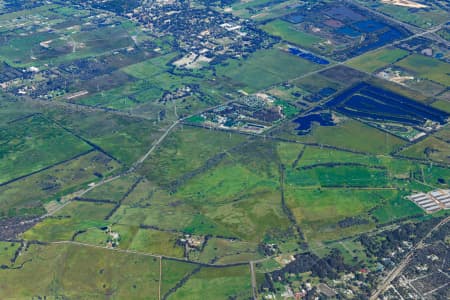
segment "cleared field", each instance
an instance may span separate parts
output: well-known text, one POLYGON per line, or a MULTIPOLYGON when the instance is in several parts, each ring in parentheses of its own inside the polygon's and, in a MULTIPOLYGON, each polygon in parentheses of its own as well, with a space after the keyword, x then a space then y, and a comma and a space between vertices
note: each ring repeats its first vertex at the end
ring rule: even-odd
POLYGON ((392 135, 380 131, 353 119, 347 119, 343 118, 338 125, 329 127, 314 125, 310 133, 304 136, 293 135, 292 133, 281 133, 281 135, 290 138, 294 138, 300 141, 317 143, 319 144, 328 145, 351 150, 365 152, 372 154, 377 154, 388 153, 398 148, 406 143, 406 142, 392 135))
POLYGON ((305 146, 301 144, 291 143, 279 143, 277 147, 277 152, 280 160, 282 164, 287 165, 293 165, 294 163, 298 158, 300 153, 304 150, 305 146))
POLYGON ((164 72, 170 67, 169 65, 170 61, 174 60, 179 54, 177 53, 170 53, 165 55, 156 57, 136 64, 125 67, 123 70, 130 75, 139 79, 150 80, 156 75, 164 72))
POLYGON ((36 208, 42 208, 43 203, 70 193, 82 187, 86 187, 88 183, 100 180, 98 175, 105 176, 111 173, 119 168, 118 163, 99 152, 94 151, 78 158, 51 168, 20 180, 0 187, 0 211, 4 211, 6 215, 9 209, 13 209, 14 213, 25 214, 27 209, 36 208))
POLYGON ((364 166, 347 166, 344 164, 340 165, 321 166, 305 169, 291 170, 287 172, 286 180, 288 184, 303 186, 341 187, 385 187, 390 185, 386 170, 375 169, 364 166))
POLYGON ((371 73, 382 68, 386 67, 386 66, 396 62, 409 54, 410 53, 402 49, 394 48, 384 48, 372 52, 366 53, 351 60, 346 64, 351 67, 367 72, 371 73))
POLYGON ((319 147, 310 146, 306 146, 305 150, 301 158, 298 162, 297 166, 301 167, 313 165, 317 164, 338 163, 352 163, 365 164, 371 166, 380 165, 379 159, 375 156, 364 155, 332 149, 326 149, 319 147))
POLYGON ((98 249, 73 245, 31 245, 29 249, 20 256, 16 264, 18 266, 23 264, 22 268, 14 269, 0 269, 0 298, 5 299, 15 298, 50 297, 70 297, 95 299, 109 297, 120 299, 157 299, 159 280, 159 260, 155 258, 122 253, 103 249, 98 249))
POLYGON ((431 136, 399 152, 399 154, 404 156, 435 161, 449 163, 450 161, 449 152, 450 154, 450 144, 431 136))
POLYGON ((243 266, 222 268, 203 268, 197 273, 190 277, 185 284, 174 293, 169 296, 168 299, 200 299, 207 295, 211 299, 248 299, 251 295, 251 284, 250 267, 247 265, 243 266))
POLYGON ((23 234, 23 238, 30 240, 36 240, 52 242, 53 241, 67 241, 72 239, 75 233, 87 230, 91 228, 100 228, 108 225, 108 222, 104 221, 104 217, 113 209, 114 205, 103 203, 72 202, 57 213, 56 218, 48 218, 37 224, 32 228, 23 234))
POLYGON ((262 257, 257 250, 257 243, 253 243, 231 240, 216 238, 210 238, 207 243, 205 247, 199 256, 199 261, 209 263, 212 261, 216 260, 220 263, 225 261, 229 263, 232 262, 236 262, 254 260, 262 257))
POLYGON ((188 263, 183 263, 166 259, 162 259, 162 276, 161 287, 161 296, 166 296, 167 293, 173 288, 186 276, 187 276, 196 269, 198 268, 196 265, 188 263))
POLYGON ((319 65, 308 62, 308 61, 276 49, 257 51, 246 59, 238 61, 233 60, 226 65, 217 66, 217 75, 228 78, 234 82, 236 86, 250 92, 254 92, 259 90, 284 81, 295 78, 306 73, 319 69, 319 65))
POLYGON ((450 101, 444 100, 437 100, 439 101, 435 101, 432 105, 434 107, 442 110, 446 112, 450 113, 450 101))
POLYGON ((395 64, 411 72, 417 76, 425 78, 442 84, 445 86, 450 86, 450 76, 448 71, 450 68, 450 64, 440 61, 440 60, 424 56, 422 55, 414 54, 403 59, 395 64))
POLYGON ((392 190, 369 190, 347 189, 301 189, 288 186, 286 192, 286 200, 287 204, 292 211, 298 223, 303 230, 308 240, 319 241, 337 239, 341 237, 355 234, 366 230, 374 226, 371 220, 364 224, 345 227, 339 227, 338 221, 351 217, 359 217, 367 219, 369 210, 376 207, 385 201, 396 197, 398 191, 392 190))
POLYGON ((423 214, 423 210, 421 209, 411 201, 407 200, 404 195, 399 193, 398 197, 391 199, 387 201, 380 207, 374 210, 372 214, 380 223, 384 223, 391 222, 398 219, 421 215, 423 214))
POLYGON ((75 137, 55 124, 40 115, 34 115, 34 116, 0 127, 0 157, 0 183, 31 173, 65 160, 70 159, 81 153, 88 151, 91 147, 83 141, 75 137))
POLYGON ((264 30, 270 34, 277 36, 288 42, 293 43, 299 46, 311 49, 316 45, 324 41, 323 39, 314 35, 295 29, 291 23, 281 20, 277 19, 266 24, 261 27, 264 30))
POLYGON ((0 266, 5 265, 3 266, 7 266, 10 265, 13 258, 17 249, 19 249, 19 248, 21 244, 16 242, 17 243, 11 242, 0 242, 0 266))
POLYGON ((126 176, 122 176, 122 177, 114 181, 105 184, 88 192, 88 193, 84 194, 83 198, 93 199, 100 200, 108 200, 117 202, 120 201, 131 188, 135 182, 139 179, 138 175, 132 173, 132 174, 126 176))
POLYGON ((208 160, 210 160, 215 156, 220 160, 218 154, 236 146, 246 140, 244 136, 215 131, 186 127, 178 127, 170 136, 169 135, 157 150, 150 155, 139 172, 145 175, 150 179, 163 185, 171 183, 186 173, 195 171, 203 166, 208 167, 208 160))
POLYGON ((181 234, 172 233, 148 229, 140 229, 133 238, 129 249, 138 251, 142 252, 165 255, 167 256, 183 258, 184 256, 184 248, 176 243, 181 234))
POLYGON ((162 133, 157 131, 166 124, 162 122, 157 124, 151 120, 137 119, 125 116, 106 114, 102 112, 78 112, 72 111, 66 112, 57 110, 51 112, 52 118, 56 120, 65 127, 94 143, 110 154, 110 155, 126 165, 130 165, 140 158, 151 147, 151 143, 157 139, 162 133))

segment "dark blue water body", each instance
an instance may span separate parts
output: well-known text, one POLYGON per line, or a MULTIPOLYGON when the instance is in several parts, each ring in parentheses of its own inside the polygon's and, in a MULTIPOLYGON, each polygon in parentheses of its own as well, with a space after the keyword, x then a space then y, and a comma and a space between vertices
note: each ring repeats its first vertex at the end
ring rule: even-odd
POLYGON ((377 21, 371 20, 363 20, 365 21, 360 21, 353 24, 360 32, 367 33, 371 33, 382 29, 386 27, 388 25, 377 21))
POLYGON ((335 93, 336 91, 335 89, 330 87, 328 87, 321 89, 318 93, 323 97, 328 97, 335 93))
POLYGON ((314 55, 314 54, 304 51, 294 47, 289 47, 289 52, 294 55, 302 58, 317 64, 324 65, 330 64, 329 63, 329 61, 327 60, 314 55))
POLYGON ((338 95, 329 102, 324 105, 328 108, 332 108, 339 112, 348 116, 398 122, 403 124, 412 125, 423 125, 426 120, 432 120, 441 124, 445 124, 449 114, 434 108, 415 101, 404 96, 365 83, 361 83, 338 95))
POLYGON ((401 33, 401 32, 394 28, 390 28, 389 30, 377 35, 377 40, 362 47, 358 49, 357 53, 363 53, 383 46, 394 41, 403 37, 405 35, 401 33))
POLYGON ((358 31, 348 26, 347 26, 340 28, 336 30, 336 33, 346 35, 355 38, 361 36, 361 33, 358 31))
POLYGON ((296 128, 298 136, 299 135, 304 135, 308 133, 311 129, 314 122, 319 124, 321 126, 334 126, 336 125, 333 121, 331 113, 325 113, 321 112, 323 113, 312 113, 306 116, 303 116, 296 119, 292 122, 299 124, 300 125, 296 128))

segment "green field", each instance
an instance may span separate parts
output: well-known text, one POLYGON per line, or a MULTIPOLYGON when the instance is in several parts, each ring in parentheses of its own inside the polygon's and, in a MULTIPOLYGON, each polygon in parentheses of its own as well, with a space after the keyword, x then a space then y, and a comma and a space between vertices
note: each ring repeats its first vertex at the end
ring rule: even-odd
POLYGON ((167 299, 199 299, 206 296, 212 299, 228 299, 232 298, 237 299, 248 299, 251 295, 250 269, 248 265, 243 266, 226 268, 203 268, 189 279, 183 286, 174 293, 167 299))
MULTIPOLYGON (((19 266, 23 263, 23 268, 0 270, 0 298, 6 299, 15 298, 50 297, 66 297, 97 298, 112 297, 117 299, 144 298, 158 294, 159 274, 159 259, 145 256, 139 256, 100 249, 70 245, 55 245, 46 246, 38 245, 31 245, 29 250, 21 256, 15 264, 19 266)), ((150 299, 158 299, 154 296, 150 299)))
POLYGON ((320 43, 325 41, 321 38, 316 36, 299 30, 295 29, 292 24, 282 20, 277 19, 266 24, 261 28, 270 34, 277 36, 281 38, 285 41, 295 44, 299 46, 311 49, 318 45, 320 43))
POLYGON ((187 127, 178 127, 148 159, 144 164, 140 173, 157 182, 164 185, 172 182, 186 173, 192 172, 204 166, 208 160, 245 141, 243 136, 187 127))
POLYGON ((433 106, 446 112, 450 113, 450 102, 445 100, 438 100, 432 104, 433 106))
POLYGON ((365 225, 353 226, 345 228, 340 228, 337 224, 338 221, 350 217, 357 217, 367 218, 367 214, 369 210, 379 205, 383 202, 396 197, 397 191, 393 190, 374 190, 344 189, 303 189, 289 186, 286 192, 287 203, 305 234, 308 240, 315 241, 331 240, 361 232, 373 227, 372 220, 365 225))
POLYGON ((323 126, 313 126, 313 127, 310 133, 304 136, 292 135, 291 129, 281 132, 280 135, 289 138, 294 138, 303 142, 311 142, 326 145, 334 146, 340 148, 356 151, 365 152, 372 154, 379 154, 388 153, 396 149, 397 149, 406 142, 392 135, 380 131, 353 119, 340 119, 340 123, 336 126, 327 127, 323 126))
POLYGON ((440 61, 440 60, 424 56, 422 55, 414 54, 399 61, 395 65, 402 67, 411 72, 420 78, 425 78, 442 84, 445 86, 450 86, 450 76, 448 72, 450 64, 440 61))
POLYGON ((450 161, 448 154, 450 150, 450 144, 438 139, 433 137, 429 137, 403 150, 399 154, 404 156, 434 161, 449 163, 450 161))
POLYGON ((246 59, 240 60, 234 60, 225 65, 221 65, 217 67, 217 74, 225 79, 233 81, 237 87, 249 92, 254 92, 259 90, 284 81, 295 78, 309 72, 319 69, 319 65, 314 64, 302 59, 277 49, 262 50, 253 54, 246 59))
POLYGON ((395 48, 385 48, 366 53, 351 60, 347 64, 349 66, 363 71, 371 73, 387 66, 394 63, 403 58, 409 54, 407 51, 401 49, 395 48))
POLYGON ((87 154, 79 158, 53 167, 47 170, 40 172, 16 182, 0 187, 0 212, 10 215, 22 214, 21 211, 26 215, 28 209, 37 208, 42 208, 43 203, 53 199, 58 199, 65 194, 69 194, 82 187, 86 187, 90 183, 100 180, 97 175, 107 176, 118 169, 119 165, 114 161, 102 154, 94 151, 87 154))
POLYGON ((72 202, 57 213, 60 218, 54 218, 48 219, 38 224, 30 230, 24 233, 24 238, 32 240, 51 241, 67 241, 71 240, 75 233, 79 231, 106 226, 109 224, 103 219, 113 208, 114 204, 103 204, 80 202, 72 202))
POLYGON ((75 137, 49 120, 39 115, 36 115, 29 118, 23 119, 0 128, 0 158, 0 183, 31 173, 65 160, 70 159, 84 152, 88 151, 91 147, 83 141, 75 137))

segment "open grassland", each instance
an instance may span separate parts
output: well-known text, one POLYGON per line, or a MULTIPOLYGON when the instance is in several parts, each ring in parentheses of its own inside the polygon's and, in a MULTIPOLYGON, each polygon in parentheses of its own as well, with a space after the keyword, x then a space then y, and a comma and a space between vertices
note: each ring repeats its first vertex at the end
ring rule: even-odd
POLYGON ((99 200, 107 200, 116 202, 120 201, 139 179, 139 176, 133 173, 122 177, 118 179, 108 183, 104 184, 99 187, 94 189, 83 195, 83 199, 84 198, 99 200))
POLYGON ((257 250, 258 245, 255 243, 217 238, 209 238, 205 247, 199 256, 199 261, 209 263, 216 260, 220 263, 231 261, 246 261, 261 258, 261 254, 257 250))
POLYGON ((450 163, 449 152, 450 154, 450 144, 431 136, 399 152, 400 155, 410 157, 427 160, 435 161, 439 162, 450 163))
POLYGON ((305 150, 297 164, 297 166, 302 167, 314 165, 319 164, 342 164, 351 163, 362 164, 370 166, 380 165, 379 159, 374 155, 367 155, 357 154, 350 152, 345 151, 341 151, 333 149, 322 148, 317 146, 306 146, 305 150))
POLYGON ((2 141, 0 145, 0 183, 37 171, 54 164, 72 158, 81 153, 88 151, 91 147, 87 144, 45 118, 39 115, 35 115, 28 118, 14 122, 4 126, 0 127, 0 140, 2 141))
POLYGON ((248 299, 251 295, 251 283, 250 268, 247 264, 243 266, 223 268, 203 268, 197 273, 190 277, 184 285, 168 297, 168 299, 181 299, 185 300, 192 299, 202 299, 206 294, 208 298, 215 299, 248 299))
POLYGON ((324 41, 323 39, 314 35, 295 29, 291 23, 278 19, 268 23, 261 27, 264 30, 270 34, 274 35, 279 37, 285 41, 295 44, 299 46, 311 49, 318 44, 324 41))
POLYGON ((158 259, 151 257, 141 256, 100 249, 70 245, 53 245, 31 245, 27 251, 23 252, 15 265, 23 267, 16 269, 0 269, 0 299, 17 298, 50 297, 62 297, 101 298, 108 297, 120 299, 141 299, 146 298, 157 299, 160 272, 158 259))
POLYGON ((291 166, 292 165, 296 162, 299 157, 300 153, 305 150, 305 146, 301 144, 291 143, 279 143, 277 146, 277 152, 281 163, 285 165, 291 166))
POLYGON ((108 90, 92 94, 77 100, 76 103, 91 106, 95 106, 121 110, 127 110, 143 104, 144 103, 151 102, 161 97, 163 93, 163 90, 155 84, 148 81, 141 80, 139 81, 131 81, 117 87, 112 88, 108 90))
POLYGON ((341 119, 340 123, 335 126, 326 127, 324 126, 314 125, 310 133, 304 136, 295 135, 290 129, 280 134, 290 139, 294 138, 300 141, 332 146, 346 149, 374 154, 379 154, 388 153, 398 148, 406 143, 406 142, 394 136, 374 128, 352 119, 341 119))
POLYGON ((422 55, 414 54, 403 59, 396 63, 396 65, 406 69, 414 74, 418 77, 426 78, 446 86, 450 86, 450 76, 448 71, 450 68, 450 64, 441 61, 437 59, 424 56, 422 55))
POLYGON ((220 158, 219 154, 228 150, 245 141, 245 137, 238 135, 217 131, 213 131, 183 126, 176 129, 161 145, 156 151, 151 154, 144 164, 139 172, 150 179, 161 184, 168 184, 187 173, 192 172, 208 165, 208 159, 212 164, 215 157, 220 158))
POLYGON ((195 265, 188 263, 183 263, 167 259, 163 259, 162 262, 161 287, 161 295, 164 296, 176 286, 184 277, 188 276, 199 267, 195 265))
POLYGON ((42 204, 48 200, 58 198, 66 194, 69 194, 82 187, 86 187, 88 183, 100 180, 98 175, 105 176, 111 173, 119 168, 119 164, 101 153, 94 151, 68 162, 58 165, 15 182, 0 187, 0 211, 7 211, 11 209, 19 210, 23 208, 42 207, 42 204))
POLYGON ((376 169, 364 166, 351 166, 341 165, 322 166, 318 166, 306 169, 289 170, 287 173, 286 180, 288 184, 303 186, 339 187, 386 187, 390 185, 386 170, 380 169, 376 169))
POLYGON ((337 239, 341 237, 355 234, 366 230, 374 226, 373 221, 368 220, 367 224, 347 227, 340 227, 337 222, 350 217, 359 217, 367 219, 369 211, 377 206, 384 201, 396 197, 398 191, 392 190, 375 190, 345 189, 303 189, 295 187, 287 186, 286 191, 286 201, 294 216, 300 226, 303 230, 308 240, 319 241, 337 239))
POLYGON ((10 265, 13 258, 17 249, 21 246, 21 244, 17 242, 0 242, 0 266, 4 265, 5 266, 10 265))
POLYGON ((114 205, 107 203, 72 202, 58 212, 54 218, 48 218, 38 224, 22 235, 24 238, 30 240, 36 240, 52 242, 53 241, 66 241, 71 240, 75 233, 83 231, 92 228, 97 228, 109 225, 104 219, 107 214, 113 209, 114 205))
POLYGON ((344 87, 350 83, 346 82, 339 82, 326 77, 318 73, 316 73, 293 81, 291 83, 298 87, 311 93, 320 93, 320 91, 326 88, 331 88, 337 91, 341 90, 344 87))
POLYGON ((407 199, 403 193, 398 193, 398 196, 393 198, 386 201, 379 207, 372 211, 373 217, 380 223, 387 223, 396 220, 415 216, 419 216, 424 214, 423 210, 416 205, 411 201, 407 199))
POLYGON ((125 67, 123 70, 130 75, 139 79, 151 81, 154 76, 162 73, 168 70, 170 66, 170 62, 176 58, 180 54, 173 52, 168 54, 160 56, 135 64, 125 67))
POLYGON ((295 78, 311 71, 317 70, 320 66, 309 62, 305 60, 277 49, 257 51, 246 59, 237 61, 237 59, 229 62, 225 65, 217 66, 217 74, 234 82, 237 87, 249 92, 254 92, 259 90, 284 81, 295 78))
POLYGON ((175 233, 161 231, 149 229, 140 229, 136 234, 133 239, 129 249, 147 253, 162 254, 167 256, 183 258, 184 256, 184 248, 181 246, 176 244, 177 240, 180 236, 179 234, 175 233))
MULTIPOLYGON (((0 46, 0 56, 2 60, 13 66, 23 67, 36 66, 46 68, 48 63, 62 63, 74 60, 103 54, 135 45, 126 29, 127 25, 126 22, 121 25, 120 20, 118 26, 108 26, 82 31, 72 28, 72 30, 64 30, 67 28, 60 28, 50 31, 43 29, 24 32, 19 29, 11 32, 11 36, 7 44, 0 46)), ((35 14, 34 18, 40 19, 42 26, 57 27, 56 23, 49 20, 43 15, 35 14)), ((15 20, 12 14, 5 14, 4 18, 10 17, 9 21, 15 20)))
POLYGON ((152 121, 143 119, 139 119, 123 116, 106 114, 102 112, 74 112, 76 111, 63 112, 56 110, 51 112, 53 119, 58 121, 61 125, 97 145, 113 157, 124 164, 129 165, 133 163, 141 157, 151 147, 151 143, 156 140, 163 133, 158 130, 165 125, 164 123, 156 124, 152 121))
POLYGON ((395 48, 384 48, 366 53, 351 60, 346 64, 351 67, 367 72, 371 73, 387 66, 394 63, 403 58, 409 54, 407 51, 401 49, 395 48))
POLYGON ((437 100, 439 101, 435 101, 432 105, 434 107, 442 110, 448 113, 450 113, 450 101, 444 100, 437 100))

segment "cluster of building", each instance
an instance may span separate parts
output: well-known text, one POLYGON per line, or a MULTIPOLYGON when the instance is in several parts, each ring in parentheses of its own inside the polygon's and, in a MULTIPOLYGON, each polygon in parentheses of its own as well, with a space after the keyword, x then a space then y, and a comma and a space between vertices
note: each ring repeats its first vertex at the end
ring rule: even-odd
POLYGON ((437 189, 428 193, 418 193, 408 196, 408 199, 412 201, 428 213, 432 213, 438 211, 442 209, 450 209, 450 190, 437 189))
POLYGON ((274 42, 267 33, 259 29, 251 21, 238 18, 229 13, 219 12, 208 7, 196 6, 191 5, 189 1, 175 1, 148 0, 143 2, 131 12, 126 14, 130 19, 141 24, 153 35, 159 37, 173 36, 173 44, 186 55, 176 62, 176 66, 189 69, 201 67, 213 62, 217 63, 228 58, 238 58, 243 57, 261 48, 269 48, 274 42))
POLYGON ((204 112, 199 116, 205 126, 225 129, 229 129, 255 133, 261 133, 272 126, 276 122, 280 120, 284 117, 281 107, 275 104, 275 99, 268 95, 260 93, 257 94, 245 96, 234 102, 219 106, 210 110, 204 112))

